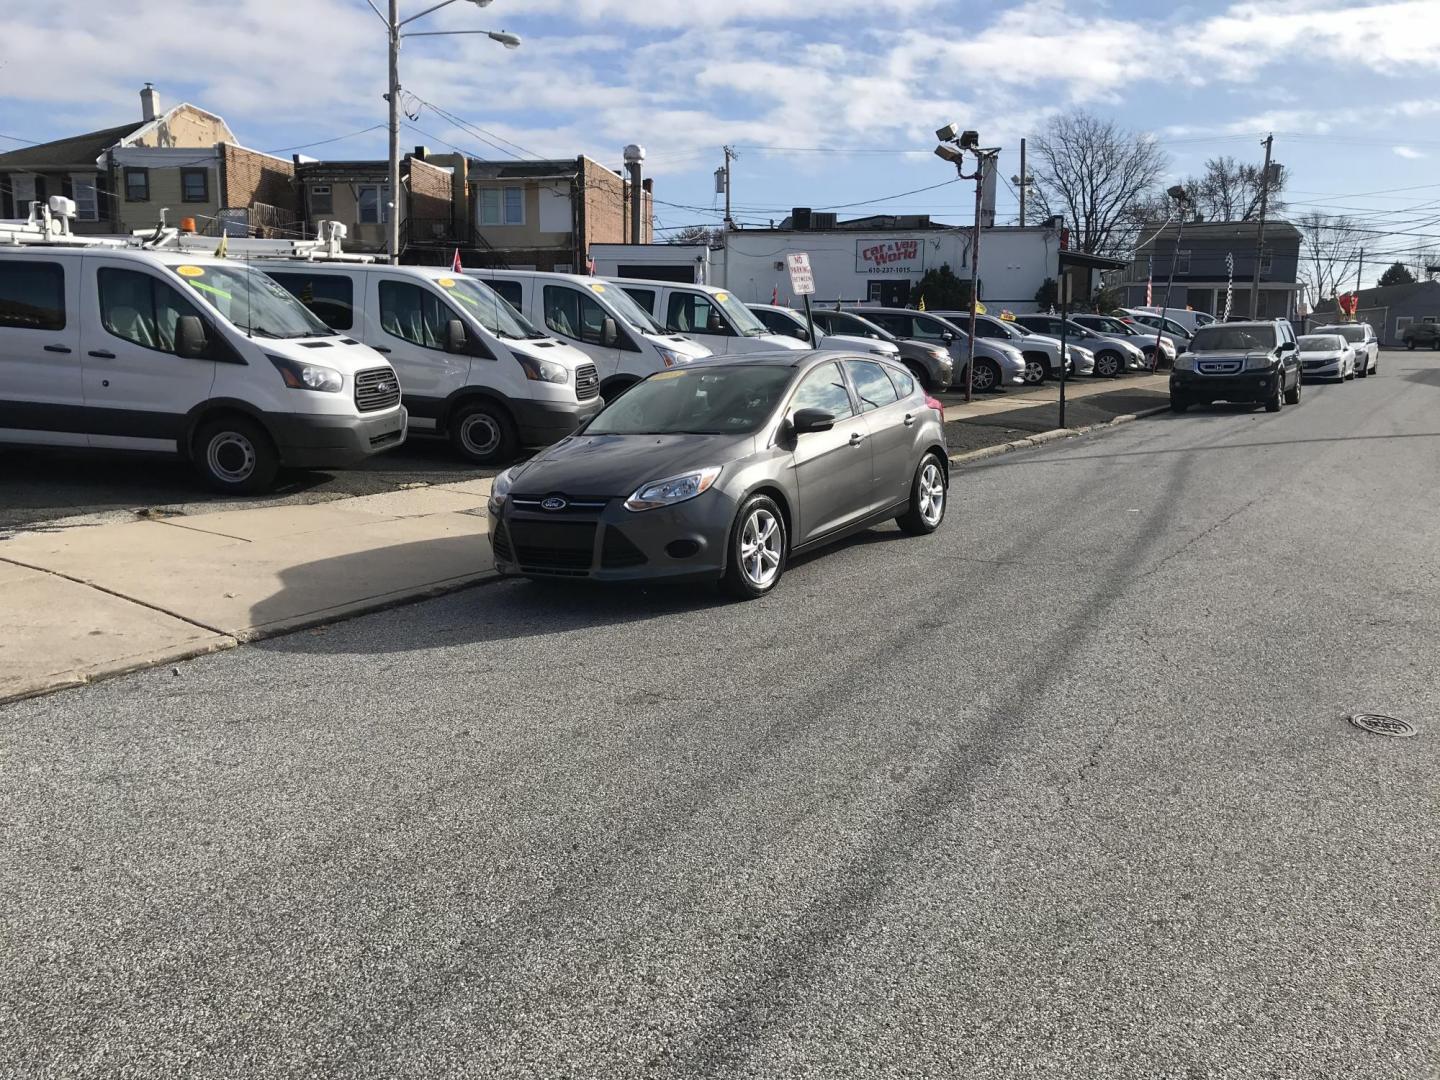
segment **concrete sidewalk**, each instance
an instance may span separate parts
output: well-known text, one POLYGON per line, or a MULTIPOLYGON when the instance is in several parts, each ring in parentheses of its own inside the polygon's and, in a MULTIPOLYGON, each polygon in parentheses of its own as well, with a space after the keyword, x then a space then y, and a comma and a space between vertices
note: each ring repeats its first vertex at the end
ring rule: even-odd
MULTIPOLYGON (((959 400, 945 402, 945 419, 947 423, 968 419, 988 418, 995 414, 1058 404, 1061 389, 1057 382, 1047 381, 1035 388, 998 394, 975 395, 969 404, 959 400)), ((1065 386, 1067 403, 1101 395, 1125 392, 1151 391, 1168 393, 1168 372, 1153 375, 1141 373, 1131 374, 1118 379, 1096 379, 1086 376, 1068 379, 1065 386)), ((951 390, 943 396, 948 399, 963 393, 963 386, 959 391, 951 390)))
POLYGON ((493 574, 485 506, 491 485, 488 478, 325 503, 158 518, 19 535, 0 544, 0 607, 6 627, 0 641, 0 701, 83 683, 90 679, 231 647, 238 643, 462 586, 493 574))

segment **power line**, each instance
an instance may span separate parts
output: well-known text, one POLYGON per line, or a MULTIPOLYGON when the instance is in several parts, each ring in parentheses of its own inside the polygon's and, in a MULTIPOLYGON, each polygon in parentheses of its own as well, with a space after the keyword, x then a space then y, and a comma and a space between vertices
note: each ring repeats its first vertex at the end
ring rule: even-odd
POLYGON ((299 145, 289 146, 265 152, 271 154, 276 154, 305 149, 353 138, 377 130, 385 129, 386 124, 377 124, 364 129, 346 134, 299 145))

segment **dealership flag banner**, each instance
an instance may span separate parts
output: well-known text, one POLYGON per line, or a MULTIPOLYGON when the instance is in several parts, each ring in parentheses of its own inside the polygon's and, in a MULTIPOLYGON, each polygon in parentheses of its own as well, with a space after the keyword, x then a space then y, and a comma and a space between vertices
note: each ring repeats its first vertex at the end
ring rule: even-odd
POLYGON ((1153 256, 1147 260, 1147 278, 1145 298, 1145 307, 1153 306, 1153 256))
POLYGON ((1226 257, 1227 275, 1227 286, 1225 306, 1222 321, 1228 321, 1231 315, 1233 299, 1234 261, 1233 252, 1229 252, 1226 257))

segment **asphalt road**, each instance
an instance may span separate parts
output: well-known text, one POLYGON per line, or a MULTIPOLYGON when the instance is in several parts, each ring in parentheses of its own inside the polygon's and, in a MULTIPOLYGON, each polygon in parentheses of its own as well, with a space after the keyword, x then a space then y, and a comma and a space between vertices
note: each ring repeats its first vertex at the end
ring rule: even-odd
POLYGON ((777 594, 742 606, 691 590, 609 591, 508 582, 160 670, 0 708, 0 1075, 30 1077, 633 1077, 1294 1078, 1434 1078, 1440 1058, 1440 503, 1440 365, 1420 355, 1388 358, 1378 379, 1306 389, 1304 404, 1277 415, 1219 407, 1008 455, 956 473, 946 527, 923 541, 884 528, 792 567, 777 594), (1357 709, 1405 717, 1421 728, 1411 740, 1369 735, 1345 722, 1357 709))

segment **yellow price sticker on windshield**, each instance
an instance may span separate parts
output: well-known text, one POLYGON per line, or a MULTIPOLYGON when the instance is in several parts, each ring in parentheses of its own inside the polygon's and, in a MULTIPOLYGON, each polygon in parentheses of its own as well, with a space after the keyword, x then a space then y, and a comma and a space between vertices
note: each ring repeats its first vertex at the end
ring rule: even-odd
POLYGON ((662 371, 651 376, 649 381, 657 381, 678 378, 686 374, 686 372, 679 370, 672 370, 670 371, 662 371))
POLYGON ((456 283, 454 279, 446 277, 448 278, 442 278, 437 280, 437 284, 445 288, 453 288, 456 283))
POLYGON ((188 278, 194 278, 203 276, 205 271, 202 267, 191 265, 182 265, 176 268, 176 272, 181 276, 188 278))
POLYGON ((722 292, 716 294, 716 299, 720 302, 725 302, 728 298, 728 294, 722 292))
POLYGON ((598 283, 593 283, 589 286, 594 292, 602 294, 605 292, 605 286, 598 283))

